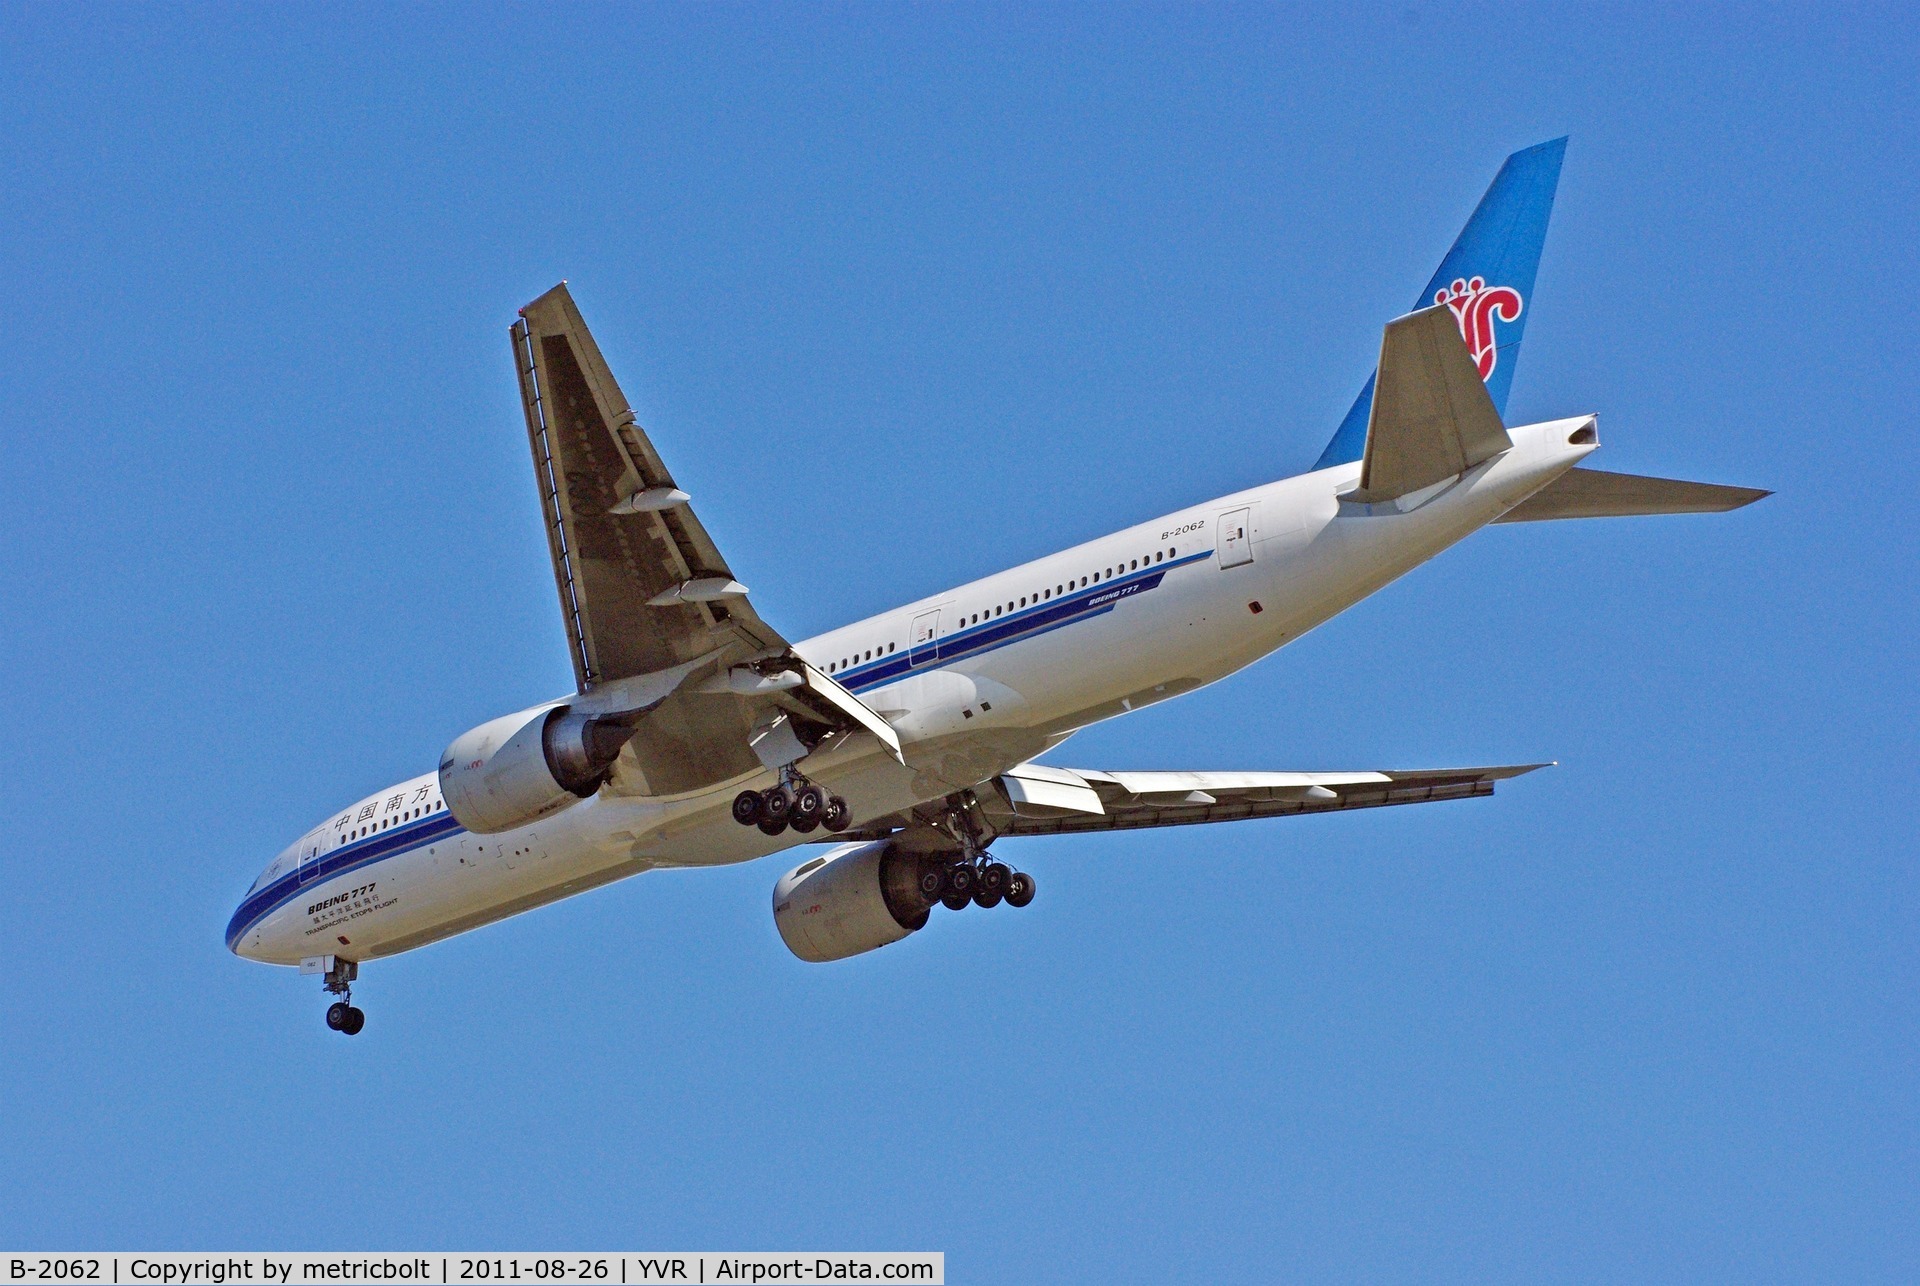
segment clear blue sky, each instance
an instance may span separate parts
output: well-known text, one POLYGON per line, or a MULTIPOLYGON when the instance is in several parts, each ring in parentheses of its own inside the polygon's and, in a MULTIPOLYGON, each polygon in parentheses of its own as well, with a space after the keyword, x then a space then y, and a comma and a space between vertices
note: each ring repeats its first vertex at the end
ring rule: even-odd
POLYGON ((1330 1279, 1911 1280, 1920 1273, 1920 885, 1915 866, 1916 47, 1908 9, 1391 6, 1370 15, 1253 8, 198 8, 9 6, 0 13, 0 274, 9 304, 1 507, 0 1247, 944 1248, 953 1282, 1330 1279), (362 1038, 326 1033, 316 982, 228 956, 221 927, 264 861, 343 801, 432 766, 452 735, 571 684, 506 348, 513 309, 567 277, 629 395, 767 617, 795 638, 1312 461, 1353 397, 1387 319, 1406 308, 1508 150, 1572 135, 1509 418, 1600 413, 1603 467, 1773 487, 1779 496, 1734 516, 1493 529, 1228 683, 1079 736, 1052 759, 1086 767, 1390 767, 1560 759, 1489 802, 1009 846, 1041 882, 1034 908, 943 919, 905 944, 835 967, 802 966, 781 948, 767 906, 780 863, 646 876, 366 970, 362 1038))

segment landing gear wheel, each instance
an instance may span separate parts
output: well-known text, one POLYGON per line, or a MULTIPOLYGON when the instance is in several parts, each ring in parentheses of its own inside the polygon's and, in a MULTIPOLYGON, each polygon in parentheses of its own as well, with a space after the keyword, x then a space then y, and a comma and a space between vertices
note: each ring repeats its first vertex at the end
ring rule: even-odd
POLYGON ((797 833, 810 833, 822 824, 818 815, 803 815, 796 810, 787 823, 790 828, 797 833))
POLYGON ((776 836, 782 833, 787 829, 788 823, 785 818, 771 818, 763 816, 756 825, 763 834, 770 836, 776 836))
POLYGON ((930 905, 943 899, 946 889, 945 870, 935 867, 929 867, 920 874, 918 881, 918 888, 922 898, 930 905))
POLYGON ((1005 898, 1008 905, 1015 907, 1024 907, 1031 903, 1035 894, 1035 882, 1031 876, 1023 872, 1013 872, 1007 882, 1005 898))
POLYGON ((844 799, 836 795, 829 798, 821 820, 823 825, 828 831, 837 833, 845 830, 850 823, 850 811, 844 799))
POLYGON ((762 797, 758 791, 746 790, 739 793, 732 802, 731 813, 734 820, 741 825, 754 825, 760 821, 762 813, 762 797))
POLYGON ((952 911, 963 910, 971 902, 974 883, 974 869, 965 864, 946 868, 942 873, 942 904, 952 911))
MULTIPOLYGON (((794 792, 784 785, 769 788, 760 795, 762 827, 764 831, 766 823, 776 821, 784 825, 793 810, 795 799, 794 792)), ((770 834, 779 832, 770 830, 770 834)))
POLYGON ((818 824, 827 810, 828 800, 826 793, 819 786, 809 783, 800 788, 795 794, 791 820, 797 822, 803 818, 818 824))
POLYGON ((349 1015, 356 1012, 346 1001, 337 1001, 330 1005, 326 1012, 326 1024, 330 1030, 339 1031, 345 1030, 349 1015))
POLYGON ((1005 895, 1007 884, 1012 872, 1003 863, 991 862, 980 868, 973 893, 973 900, 976 906, 988 908, 998 905, 1005 895))
POLYGON ((362 1010, 357 1007, 349 1006, 340 1029, 345 1035, 352 1036, 358 1034, 363 1028, 365 1024, 365 1016, 362 1010))

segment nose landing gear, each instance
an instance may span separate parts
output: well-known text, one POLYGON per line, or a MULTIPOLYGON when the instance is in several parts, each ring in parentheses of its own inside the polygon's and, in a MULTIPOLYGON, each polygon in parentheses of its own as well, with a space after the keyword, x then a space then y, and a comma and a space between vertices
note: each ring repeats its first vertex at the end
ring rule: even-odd
POLYGON ((790 767, 783 770, 781 783, 764 791, 741 791, 730 806, 733 819, 741 825, 754 825, 767 835, 777 835, 790 828, 802 835, 823 827, 833 834, 845 830, 852 820, 847 804, 840 796, 830 794, 790 767))
POLYGON ((356 1034, 363 1028, 365 1019, 363 1011, 343 1000, 334 1002, 327 1010, 326 1021, 329 1028, 350 1035, 356 1034))
POLYGON ((350 988, 357 975, 357 963, 332 957, 324 957, 326 965, 323 982, 326 991, 341 998, 328 1006, 326 1014, 326 1022, 329 1029, 351 1036, 359 1033, 365 1025, 365 1015, 361 1009, 351 1004, 350 988))

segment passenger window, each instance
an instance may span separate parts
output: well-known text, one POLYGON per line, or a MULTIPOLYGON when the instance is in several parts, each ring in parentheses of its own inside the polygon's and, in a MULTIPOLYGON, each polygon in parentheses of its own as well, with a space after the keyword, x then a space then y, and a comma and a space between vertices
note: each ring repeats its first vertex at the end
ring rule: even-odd
POLYGON ((1168 558, 1177 557, 1177 547, 1170 547, 1168 551, 1168 558))

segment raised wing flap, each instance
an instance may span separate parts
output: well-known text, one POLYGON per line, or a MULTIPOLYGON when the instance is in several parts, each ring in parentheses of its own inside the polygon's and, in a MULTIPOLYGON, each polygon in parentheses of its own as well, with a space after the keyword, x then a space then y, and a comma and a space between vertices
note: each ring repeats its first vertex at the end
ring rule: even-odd
POLYGON ((855 695, 824 672, 801 660, 802 689, 848 720, 869 732, 879 739, 897 761, 906 763, 898 735, 892 727, 855 695))
POLYGON ((1105 812, 1100 796, 1084 777, 1071 771, 1030 764, 1018 767, 999 777, 999 784, 1016 812, 1043 816, 1053 812, 1073 812, 1100 815, 1105 812))

